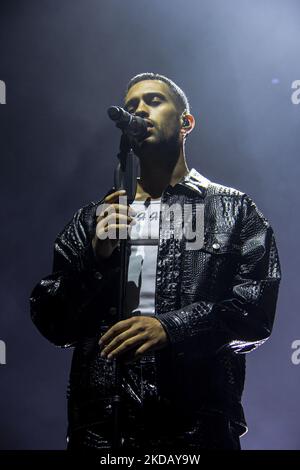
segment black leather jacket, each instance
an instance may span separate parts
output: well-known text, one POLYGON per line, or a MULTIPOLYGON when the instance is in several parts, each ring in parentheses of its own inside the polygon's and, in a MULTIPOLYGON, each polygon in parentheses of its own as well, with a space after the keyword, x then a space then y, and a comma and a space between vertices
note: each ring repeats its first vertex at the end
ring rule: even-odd
MULTIPOLYGON (((168 186, 162 196, 162 204, 192 204, 194 215, 196 205, 204 205, 204 244, 200 250, 187 250, 185 236, 180 239, 174 236, 176 221, 172 222, 169 237, 163 235, 161 220, 157 264, 155 303, 155 312, 168 334, 169 344, 166 348, 136 363, 124 367, 122 388, 128 404, 139 406, 146 400, 153 398, 172 405, 181 415, 190 416, 208 412, 225 414, 241 436, 247 429, 241 404, 245 373, 245 355, 263 343, 271 335, 281 274, 276 244, 271 226, 248 196, 240 191, 211 182, 192 169, 187 176, 174 187, 168 186)), ((99 203, 92 202, 77 212, 55 241, 53 272, 37 284, 31 295, 31 310, 33 322, 44 336, 56 345, 64 347, 73 346, 74 350, 69 386, 69 429, 74 430, 100 421, 111 406, 113 371, 111 363, 100 357, 97 342, 101 333, 115 322, 113 309, 116 305, 119 270, 119 249, 117 248, 109 260, 99 263, 95 260, 91 244, 95 231, 95 212, 99 203)))

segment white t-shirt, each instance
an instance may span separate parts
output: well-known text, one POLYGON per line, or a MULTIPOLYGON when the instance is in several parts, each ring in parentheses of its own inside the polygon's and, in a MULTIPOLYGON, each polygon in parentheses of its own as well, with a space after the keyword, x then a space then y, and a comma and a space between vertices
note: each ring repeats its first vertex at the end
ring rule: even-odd
POLYGON ((160 206, 161 199, 151 200, 149 199, 145 201, 133 201, 131 207, 136 211, 137 215, 135 216, 136 224, 132 226, 128 243, 130 250, 126 294, 124 303, 127 317, 135 314, 147 315, 151 315, 155 314, 155 291, 156 269, 158 248, 159 232, 160 206))

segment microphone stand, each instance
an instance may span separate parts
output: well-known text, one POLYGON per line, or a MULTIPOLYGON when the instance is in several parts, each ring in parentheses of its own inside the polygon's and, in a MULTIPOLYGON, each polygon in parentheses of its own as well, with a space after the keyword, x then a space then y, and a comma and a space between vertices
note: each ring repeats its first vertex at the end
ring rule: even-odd
MULTIPOLYGON (((120 151, 117 156, 119 160, 114 175, 114 185, 116 190, 125 189, 127 194, 127 204, 131 204, 135 198, 137 186, 137 178, 139 166, 138 160, 131 147, 130 140, 126 133, 123 130, 120 141, 120 151)), ((120 418, 121 404, 122 374, 122 366, 116 357, 113 361, 114 391, 112 404, 113 410, 113 433, 112 448, 115 452, 121 448, 121 433, 120 418)), ((126 288, 128 264, 128 248, 127 239, 120 239, 120 279, 117 312, 117 322, 122 320, 124 309, 124 300, 126 292, 126 288)))

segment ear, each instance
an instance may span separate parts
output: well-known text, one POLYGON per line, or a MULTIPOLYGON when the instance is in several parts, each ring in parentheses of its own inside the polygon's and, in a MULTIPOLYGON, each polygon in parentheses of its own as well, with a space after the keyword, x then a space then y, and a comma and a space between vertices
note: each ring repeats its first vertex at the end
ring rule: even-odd
POLYGON ((183 137, 187 136, 194 128, 195 126, 195 119, 193 115, 185 112, 181 114, 181 129, 180 131, 183 137))

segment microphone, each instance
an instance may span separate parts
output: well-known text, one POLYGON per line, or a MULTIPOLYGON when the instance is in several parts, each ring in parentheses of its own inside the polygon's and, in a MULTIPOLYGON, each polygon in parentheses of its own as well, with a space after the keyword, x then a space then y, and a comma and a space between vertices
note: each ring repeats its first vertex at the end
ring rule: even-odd
POLYGON ((122 108, 117 106, 110 106, 107 111, 110 118, 115 122, 117 127, 121 129, 125 132, 130 136, 139 140, 143 139, 147 133, 147 128, 149 124, 146 120, 140 117, 133 115, 122 108))

